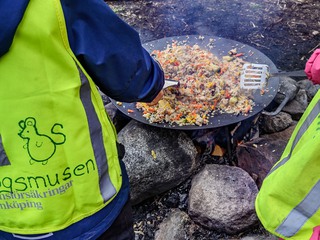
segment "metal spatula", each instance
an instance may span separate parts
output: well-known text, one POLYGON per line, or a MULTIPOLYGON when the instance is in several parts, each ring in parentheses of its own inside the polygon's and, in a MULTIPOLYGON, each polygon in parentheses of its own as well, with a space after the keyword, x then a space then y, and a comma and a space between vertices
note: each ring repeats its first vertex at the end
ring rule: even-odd
POLYGON ((291 76, 302 77, 306 77, 304 70, 293 71, 287 72, 272 73, 272 75, 269 71, 269 66, 264 64, 244 64, 241 74, 240 79, 240 87, 243 89, 260 89, 264 87, 268 78, 278 76, 291 76))

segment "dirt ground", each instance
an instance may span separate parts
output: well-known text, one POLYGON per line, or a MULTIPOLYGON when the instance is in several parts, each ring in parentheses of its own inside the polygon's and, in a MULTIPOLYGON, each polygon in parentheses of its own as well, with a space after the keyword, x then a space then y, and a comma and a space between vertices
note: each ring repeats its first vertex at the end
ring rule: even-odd
POLYGON ((203 0, 164 0, 160 1, 140 0, 133 0, 131 1, 106 1, 109 6, 123 19, 138 31, 141 37, 143 43, 165 37, 196 34, 207 35, 232 39, 251 46, 262 52, 270 58, 275 64, 279 70, 285 71, 303 69, 306 61, 313 51, 320 46, 320 2, 316 0, 203 0))

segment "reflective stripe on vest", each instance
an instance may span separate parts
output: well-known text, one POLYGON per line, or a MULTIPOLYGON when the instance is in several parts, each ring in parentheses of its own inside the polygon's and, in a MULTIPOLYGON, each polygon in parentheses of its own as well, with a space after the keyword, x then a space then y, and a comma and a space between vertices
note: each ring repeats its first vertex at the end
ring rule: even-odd
POLYGON ((291 237, 295 235, 301 228, 307 220, 313 216, 315 212, 317 212, 320 207, 320 182, 319 180, 309 193, 302 201, 302 202, 293 209, 287 217, 276 230, 276 232, 286 237, 291 237))
POLYGON ((2 141, 1 134, 0 137, 0 167, 3 166, 10 165, 10 163, 6 154, 3 146, 2 141))
POLYGON ((111 197, 115 195, 116 191, 110 180, 109 174, 104 174, 108 172, 107 156, 105 155, 105 150, 101 133, 102 131, 101 125, 96 113, 92 104, 91 95, 91 91, 88 79, 79 67, 79 72, 81 80, 82 85, 80 91, 80 97, 85 109, 87 116, 89 124, 90 135, 93 143, 94 154, 95 156, 99 174, 99 178, 100 190, 102 197, 103 195, 104 202, 107 202, 111 197))

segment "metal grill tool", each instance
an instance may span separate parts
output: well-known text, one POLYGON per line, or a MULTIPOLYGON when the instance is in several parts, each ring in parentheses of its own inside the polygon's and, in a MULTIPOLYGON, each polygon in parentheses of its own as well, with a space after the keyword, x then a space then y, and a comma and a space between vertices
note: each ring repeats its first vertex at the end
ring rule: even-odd
POLYGON ((248 63, 250 64, 244 64, 241 74, 240 79, 240 87, 243 89, 262 89, 266 85, 267 81, 270 77, 283 76, 285 76, 306 77, 304 70, 302 70, 286 72, 270 73, 269 68, 269 66, 264 64, 254 64, 248 63))

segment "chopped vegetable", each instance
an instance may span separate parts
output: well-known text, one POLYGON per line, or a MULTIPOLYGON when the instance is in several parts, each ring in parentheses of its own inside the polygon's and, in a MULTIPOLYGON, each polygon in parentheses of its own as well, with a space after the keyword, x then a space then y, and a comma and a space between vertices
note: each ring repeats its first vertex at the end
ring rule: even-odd
POLYGON ((157 158, 156 154, 154 150, 151 150, 151 154, 154 160, 155 159, 157 158))
POLYGON ((164 70, 166 78, 179 81, 179 87, 164 89, 164 94, 163 99, 151 107, 145 103, 137 103, 136 107, 143 112, 143 116, 151 123, 175 123, 181 126, 186 125, 206 125, 209 121, 209 117, 213 116, 215 112, 219 112, 233 114, 247 114, 252 110, 254 103, 249 97, 247 93, 242 92, 240 88, 240 76, 241 70, 245 61, 239 57, 242 53, 237 53, 236 49, 229 50, 229 55, 225 56, 220 59, 211 52, 200 48, 200 46, 196 44, 192 46, 183 44, 179 45, 176 41, 171 44, 169 44, 165 50, 155 50, 152 53, 159 62, 164 70))

